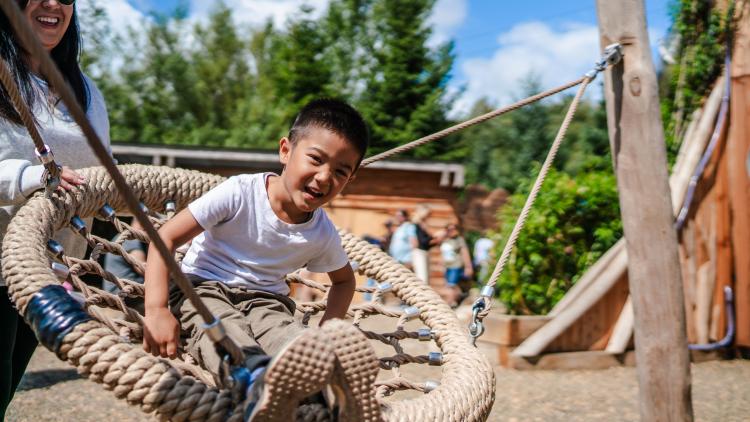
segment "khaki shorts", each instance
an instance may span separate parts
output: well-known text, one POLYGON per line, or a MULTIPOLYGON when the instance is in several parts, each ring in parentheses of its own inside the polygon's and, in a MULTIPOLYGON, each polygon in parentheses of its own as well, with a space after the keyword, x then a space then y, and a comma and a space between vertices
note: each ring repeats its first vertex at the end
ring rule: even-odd
MULTIPOLYGON (((300 334, 305 328, 300 321, 294 318, 295 304, 291 298, 282 295, 239 287, 232 287, 217 281, 202 280, 195 277, 189 277, 197 294, 202 300, 214 317, 220 318, 230 338, 247 353, 263 353, 273 356, 284 346, 300 334)), ((175 286, 170 293, 170 307, 181 325, 182 335, 186 337, 187 351, 205 368, 213 374, 218 376, 221 359, 212 341, 201 327, 204 321, 194 306, 175 286)))

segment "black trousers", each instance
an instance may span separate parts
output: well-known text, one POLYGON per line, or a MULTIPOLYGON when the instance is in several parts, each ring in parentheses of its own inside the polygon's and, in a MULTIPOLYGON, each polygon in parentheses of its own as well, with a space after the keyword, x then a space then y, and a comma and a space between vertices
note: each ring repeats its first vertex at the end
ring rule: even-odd
POLYGON ((8 286, 0 286, 0 421, 5 421, 5 413, 12 399, 36 347, 38 342, 33 332, 13 306, 8 295, 8 286))

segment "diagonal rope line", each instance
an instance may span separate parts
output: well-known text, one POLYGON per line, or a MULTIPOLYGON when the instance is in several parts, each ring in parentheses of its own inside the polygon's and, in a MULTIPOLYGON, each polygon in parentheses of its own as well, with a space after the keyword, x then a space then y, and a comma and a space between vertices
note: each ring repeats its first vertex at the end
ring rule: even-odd
MULTIPOLYGON (((532 188, 522 210, 506 243, 500 258, 497 263, 490 278, 485 286, 494 288, 509 258, 511 252, 523 227, 550 168, 552 164, 572 120, 586 88, 593 78, 585 75, 582 79, 582 83, 576 95, 570 105, 566 115, 532 188)), ((480 316, 485 317, 489 312, 492 301, 487 301, 485 309, 481 311, 480 316)))
MULTIPOLYGON (((195 307, 207 326, 214 327, 220 324, 220 320, 214 317, 195 291, 170 253, 167 247, 140 206, 139 202, 128 185, 124 177, 117 168, 72 92, 71 88, 65 81, 49 55, 43 48, 22 13, 17 2, 13 0, 0 0, 0 5, 10 22, 24 49, 32 56, 39 60, 42 73, 50 82, 61 98, 76 123, 81 129, 88 143, 100 162, 107 171, 124 199, 129 209, 141 224, 164 260, 176 284, 195 307)), ((236 344, 225 334, 219 343, 232 357, 236 364, 244 361, 243 353, 236 344)))
POLYGON ((414 149, 420 146, 448 136, 454 133, 517 109, 578 85, 584 82, 586 75, 576 80, 552 89, 537 94, 524 99, 508 106, 500 108, 432 134, 384 152, 373 156, 363 160, 361 167, 364 167, 377 161, 388 158, 397 154, 414 149))
MULTIPOLYGON (((5 88, 11 100, 23 123, 28 130, 35 145, 37 152, 41 154, 45 152, 49 153, 41 136, 36 125, 34 117, 23 99, 6 61, 0 57, 0 81, 5 88)), ((51 177, 56 178, 60 176, 60 171, 54 160, 43 164, 51 177)))

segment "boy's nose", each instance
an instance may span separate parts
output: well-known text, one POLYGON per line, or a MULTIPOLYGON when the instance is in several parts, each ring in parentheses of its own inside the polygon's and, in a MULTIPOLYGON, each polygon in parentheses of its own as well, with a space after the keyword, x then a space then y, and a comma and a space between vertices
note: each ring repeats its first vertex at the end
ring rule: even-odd
POLYGON ((317 172, 315 176, 316 181, 321 185, 327 186, 331 180, 332 176, 331 172, 326 170, 322 170, 322 171, 317 172))

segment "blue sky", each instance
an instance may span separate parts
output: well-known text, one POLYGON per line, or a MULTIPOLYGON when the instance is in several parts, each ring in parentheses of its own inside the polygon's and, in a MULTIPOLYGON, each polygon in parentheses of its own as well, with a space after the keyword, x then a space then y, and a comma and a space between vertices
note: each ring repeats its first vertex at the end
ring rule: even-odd
MULTIPOLYGON (((595 0, 529 0, 525 1, 481 0, 438 0, 432 18, 435 43, 451 39, 455 41, 456 59, 451 86, 455 90, 462 90, 463 94, 456 106, 457 113, 465 111, 480 97, 486 97, 496 105, 506 104, 521 95, 519 81, 530 73, 534 73, 544 87, 550 87, 576 78, 589 69, 599 53, 595 0)), ((308 4, 322 10, 329 0, 223 0, 234 9, 237 20, 242 23, 256 24, 270 17, 280 24, 303 4, 308 4)), ((152 12, 169 13, 181 1, 188 5, 190 18, 200 20, 209 13, 213 1, 201 0, 110 0, 111 15, 127 16, 152 12)), ((645 0, 652 46, 656 45, 665 35, 670 23, 669 6, 673 0, 645 0)), ((596 89, 591 96, 599 97, 596 89)))

